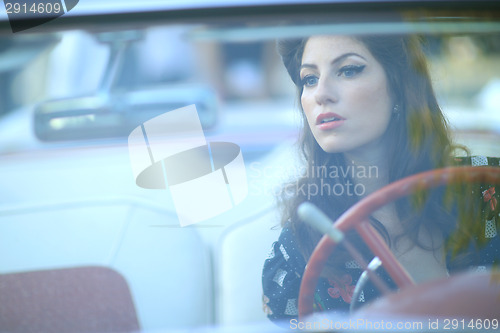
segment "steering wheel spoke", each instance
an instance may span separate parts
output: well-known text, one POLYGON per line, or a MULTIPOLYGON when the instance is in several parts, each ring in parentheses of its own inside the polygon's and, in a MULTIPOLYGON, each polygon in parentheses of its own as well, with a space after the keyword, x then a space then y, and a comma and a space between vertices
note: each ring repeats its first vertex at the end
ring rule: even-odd
POLYGON ((373 252, 381 261, 388 273, 400 289, 401 288, 414 285, 416 284, 411 277, 397 260, 385 242, 380 235, 370 223, 365 221, 356 226, 357 231, 373 252))

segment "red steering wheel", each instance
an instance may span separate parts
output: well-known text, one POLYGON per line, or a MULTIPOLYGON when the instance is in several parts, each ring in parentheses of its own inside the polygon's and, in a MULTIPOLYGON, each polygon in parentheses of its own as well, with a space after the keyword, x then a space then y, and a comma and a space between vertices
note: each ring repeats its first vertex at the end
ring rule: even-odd
MULTIPOLYGON (((433 188, 445 184, 453 184, 465 182, 472 183, 479 183, 500 184, 500 168, 488 167, 449 167, 451 168, 438 169, 410 176, 388 185, 363 199, 348 210, 330 227, 330 233, 335 239, 335 233, 341 237, 341 233, 354 227, 373 252, 380 260, 388 273, 400 289, 414 285, 413 280, 393 255, 383 239, 369 222, 369 217, 372 213, 386 204, 410 194, 415 191, 433 188)), ((312 314, 315 289, 324 265, 338 243, 326 234, 320 241, 310 257, 304 273, 300 289, 298 306, 300 319, 312 314)))

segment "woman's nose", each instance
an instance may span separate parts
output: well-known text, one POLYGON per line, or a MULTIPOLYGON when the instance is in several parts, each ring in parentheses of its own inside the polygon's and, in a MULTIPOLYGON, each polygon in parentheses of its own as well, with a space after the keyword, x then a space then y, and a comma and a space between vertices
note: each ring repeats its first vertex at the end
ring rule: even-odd
POLYGON ((315 92, 315 99, 317 103, 321 105, 331 103, 336 103, 338 100, 338 92, 336 88, 335 84, 331 78, 325 77, 321 77, 318 81, 315 92))

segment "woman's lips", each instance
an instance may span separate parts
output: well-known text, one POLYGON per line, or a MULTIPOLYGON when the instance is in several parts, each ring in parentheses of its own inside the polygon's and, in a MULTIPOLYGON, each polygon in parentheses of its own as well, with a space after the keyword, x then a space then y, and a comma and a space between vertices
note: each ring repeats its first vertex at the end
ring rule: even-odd
POLYGON ((337 114, 330 112, 327 113, 323 113, 318 116, 316 120, 316 124, 319 129, 324 130, 329 130, 337 128, 341 126, 342 126, 346 119, 337 114))
POLYGON ((322 130, 329 130, 337 128, 343 125, 345 121, 346 120, 335 120, 337 121, 328 122, 317 125, 318 128, 322 130))

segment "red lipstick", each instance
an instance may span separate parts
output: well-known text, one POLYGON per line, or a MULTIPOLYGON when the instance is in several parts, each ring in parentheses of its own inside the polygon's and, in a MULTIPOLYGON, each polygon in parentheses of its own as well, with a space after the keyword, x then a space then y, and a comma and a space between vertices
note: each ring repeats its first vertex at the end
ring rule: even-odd
POLYGON ((328 112, 326 113, 322 113, 317 117, 316 122, 316 124, 320 130, 329 130, 337 128, 342 125, 345 121, 345 118, 344 118, 337 114, 332 112, 328 112))

